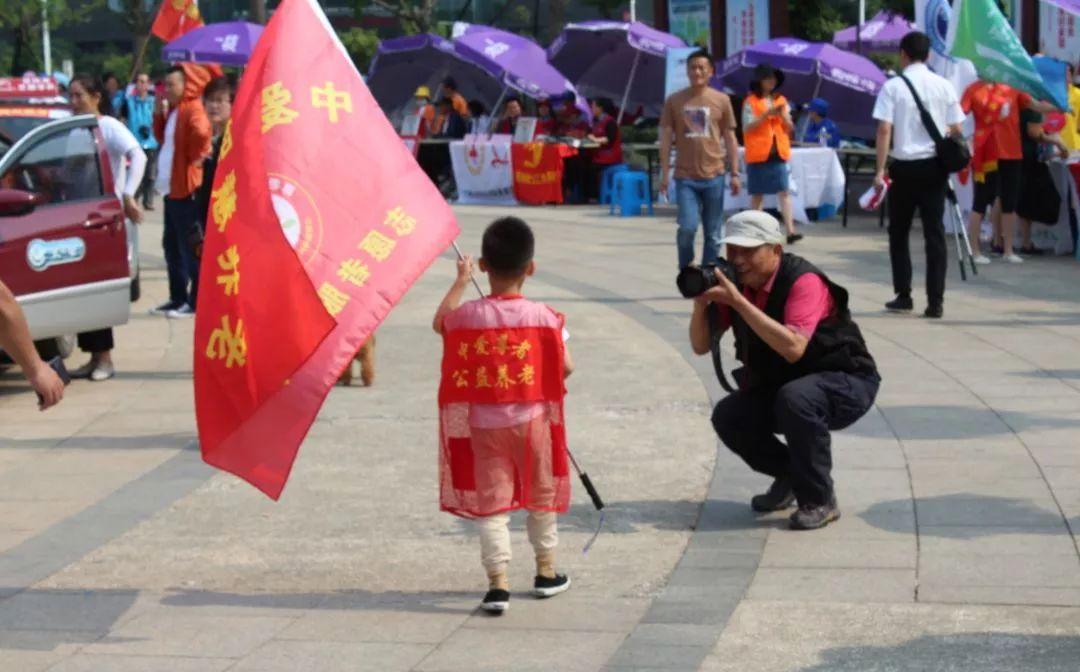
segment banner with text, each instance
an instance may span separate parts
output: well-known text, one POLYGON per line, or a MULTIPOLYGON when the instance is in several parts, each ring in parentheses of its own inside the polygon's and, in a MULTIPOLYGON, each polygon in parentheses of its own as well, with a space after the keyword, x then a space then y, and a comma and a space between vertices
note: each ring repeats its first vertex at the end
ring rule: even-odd
POLYGON ((768 0, 728 0, 726 6, 727 21, 726 32, 726 55, 730 56, 749 47, 769 39, 769 5, 768 0))
POLYGON ((514 184, 511 160, 511 137, 495 135, 490 138, 482 136, 476 139, 467 137, 464 141, 455 141, 450 144, 450 154, 459 197, 457 203, 464 204, 511 205, 516 204, 513 191, 514 184))
POLYGON ((703 46, 711 52, 711 16, 709 0, 669 0, 668 4, 669 22, 669 32, 681 38, 689 45, 698 45, 703 46))
MULTIPOLYGON (((1040 3, 1039 12, 1040 30, 1039 49, 1042 54, 1069 62, 1074 62, 1080 54, 1080 32, 1078 24, 1080 20, 1076 15, 1049 3, 1040 3)), ((1076 3, 1080 6, 1080 0, 1076 3)))

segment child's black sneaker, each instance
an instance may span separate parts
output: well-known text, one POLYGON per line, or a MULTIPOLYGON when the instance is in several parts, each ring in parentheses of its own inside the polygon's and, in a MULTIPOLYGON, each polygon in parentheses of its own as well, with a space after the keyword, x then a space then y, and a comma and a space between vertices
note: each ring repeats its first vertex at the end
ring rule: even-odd
POLYGON ((486 594, 480 606, 482 610, 494 614, 499 615, 508 610, 510 595, 508 591, 500 589, 491 589, 486 594))
POLYGON ((569 577, 557 573, 554 578, 550 578, 541 576, 536 576, 534 582, 533 595, 539 598, 546 598, 551 597, 568 590, 571 584, 569 577))

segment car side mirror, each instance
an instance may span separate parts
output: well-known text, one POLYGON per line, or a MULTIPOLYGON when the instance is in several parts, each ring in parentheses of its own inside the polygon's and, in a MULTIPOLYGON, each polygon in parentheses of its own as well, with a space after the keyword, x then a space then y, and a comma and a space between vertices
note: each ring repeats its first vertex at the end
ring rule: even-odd
POLYGON ((47 197, 43 194, 14 189, 0 189, 0 217, 18 217, 32 213, 38 206, 47 202, 47 197))

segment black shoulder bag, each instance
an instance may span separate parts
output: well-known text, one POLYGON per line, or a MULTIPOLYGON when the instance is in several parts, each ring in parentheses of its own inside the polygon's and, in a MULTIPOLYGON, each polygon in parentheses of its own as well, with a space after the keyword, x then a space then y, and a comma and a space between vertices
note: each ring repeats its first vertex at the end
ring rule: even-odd
POLYGON ((938 162, 945 171, 950 174, 958 172, 969 166, 972 158, 967 144, 963 139, 951 135, 943 137, 932 117, 926 109, 911 82, 905 75, 901 74, 900 77, 907 85, 912 94, 919 111, 924 127, 935 144, 938 162))

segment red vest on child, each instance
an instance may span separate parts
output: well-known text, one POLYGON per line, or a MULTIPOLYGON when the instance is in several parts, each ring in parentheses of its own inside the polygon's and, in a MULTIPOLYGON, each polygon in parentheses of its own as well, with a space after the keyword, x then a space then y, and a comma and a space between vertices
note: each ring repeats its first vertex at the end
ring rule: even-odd
POLYGON ((444 348, 439 396, 440 420, 440 509, 464 517, 483 517, 518 509, 564 512, 570 507, 570 479, 563 411, 564 377, 563 316, 544 305, 516 297, 491 297, 464 304, 444 318, 444 348))

